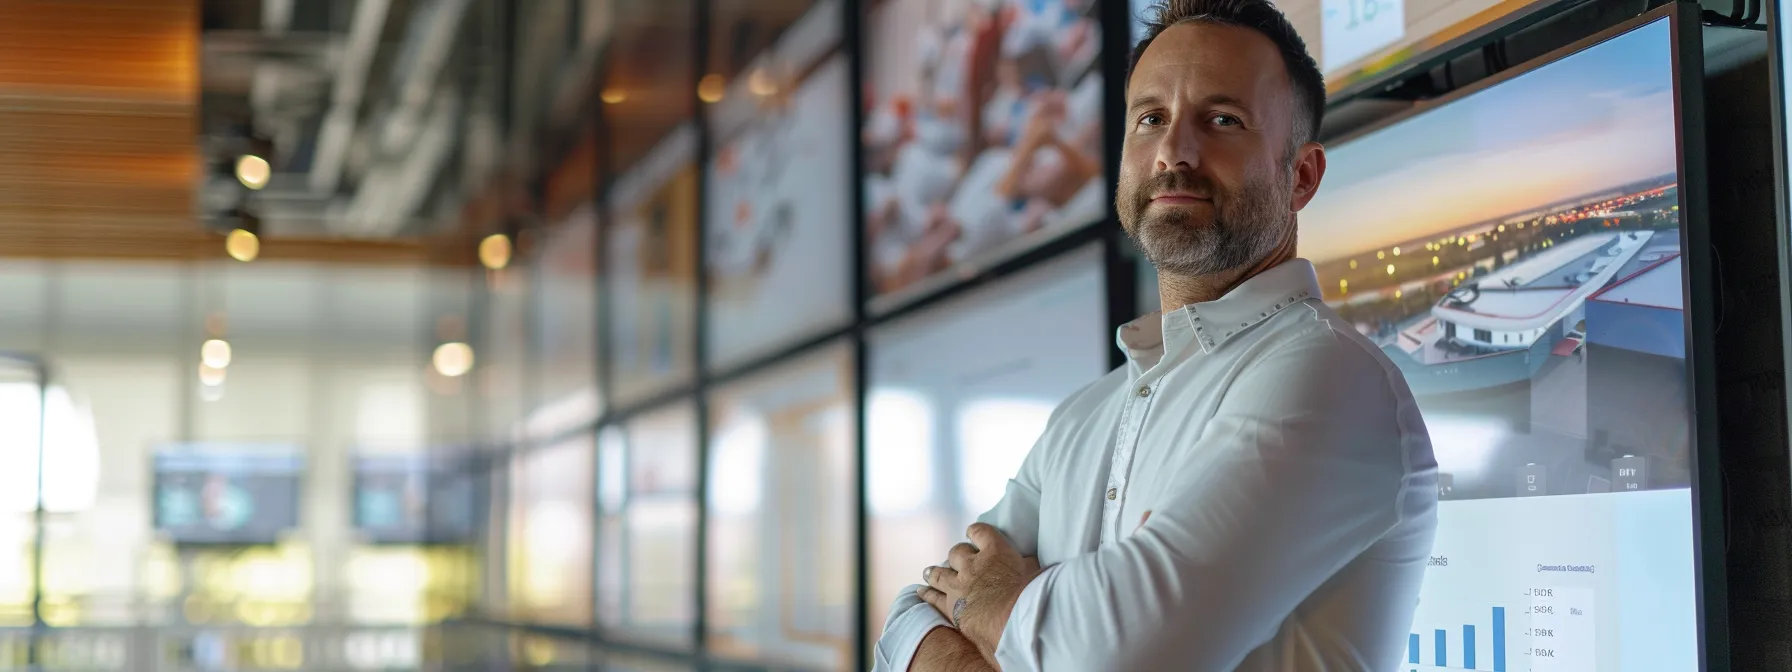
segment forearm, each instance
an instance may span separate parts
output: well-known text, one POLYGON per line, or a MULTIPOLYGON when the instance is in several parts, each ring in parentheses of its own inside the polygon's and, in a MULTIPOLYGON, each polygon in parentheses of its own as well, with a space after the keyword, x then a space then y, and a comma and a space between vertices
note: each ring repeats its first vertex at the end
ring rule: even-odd
POLYGON ((995 672, 999 670, 977 646, 955 629, 947 627, 939 627, 934 629, 925 637, 910 666, 909 672, 995 672))

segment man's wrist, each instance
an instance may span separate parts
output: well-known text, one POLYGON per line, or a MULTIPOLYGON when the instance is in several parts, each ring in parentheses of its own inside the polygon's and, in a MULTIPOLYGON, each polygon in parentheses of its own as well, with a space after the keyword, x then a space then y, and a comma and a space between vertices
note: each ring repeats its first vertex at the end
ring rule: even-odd
POLYGON ((993 658, 1014 607, 1026 586, 1026 582, 1015 582, 978 593, 968 598, 963 621, 958 626, 966 638, 988 657, 993 658))
POLYGON ((966 638, 960 630, 945 626, 938 626, 924 636, 910 665, 909 672, 921 672, 979 670, 988 668, 987 659, 976 644, 966 638))

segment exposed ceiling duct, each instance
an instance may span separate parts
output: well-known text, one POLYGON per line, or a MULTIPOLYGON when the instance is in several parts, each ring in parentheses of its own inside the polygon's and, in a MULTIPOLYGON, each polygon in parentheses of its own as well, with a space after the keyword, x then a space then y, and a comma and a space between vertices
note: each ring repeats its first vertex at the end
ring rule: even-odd
POLYGON ((228 228, 239 211, 253 211, 265 231, 277 235, 385 238, 425 234, 452 222, 436 219, 437 212, 454 212, 456 203, 431 202, 456 198, 468 174, 486 175, 497 158, 489 147, 471 147, 465 131, 492 132, 468 118, 488 117, 493 82, 480 80, 497 77, 496 26, 465 19, 469 14, 495 12, 497 0, 204 0, 203 143, 212 176, 200 189, 201 214, 215 228, 228 228), (263 189, 252 192, 234 184, 227 169, 246 144, 272 145, 273 174, 263 189))

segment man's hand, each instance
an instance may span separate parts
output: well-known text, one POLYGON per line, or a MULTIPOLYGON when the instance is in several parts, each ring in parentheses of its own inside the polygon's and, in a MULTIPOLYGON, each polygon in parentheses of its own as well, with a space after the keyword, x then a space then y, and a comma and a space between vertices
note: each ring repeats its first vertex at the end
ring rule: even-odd
POLYGON ((992 659, 1014 604, 1025 587, 1041 570, 1036 559, 1022 557, 995 527, 978 522, 966 532, 972 543, 961 543, 952 547, 946 567, 929 567, 922 573, 927 585, 917 590, 919 597, 933 606, 988 657, 992 659))

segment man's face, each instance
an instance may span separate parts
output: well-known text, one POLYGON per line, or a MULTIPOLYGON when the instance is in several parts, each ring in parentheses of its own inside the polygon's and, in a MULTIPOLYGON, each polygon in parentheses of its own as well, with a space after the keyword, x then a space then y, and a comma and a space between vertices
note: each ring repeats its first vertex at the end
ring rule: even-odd
POLYGON ((1317 185, 1317 174, 1297 185, 1293 139, 1295 99, 1282 57, 1271 39, 1246 28, 1206 23, 1172 25, 1155 39, 1136 65, 1127 92, 1126 130, 1116 201, 1121 223, 1160 272, 1191 276, 1217 273, 1258 262, 1295 233, 1293 212, 1303 206, 1317 185))

